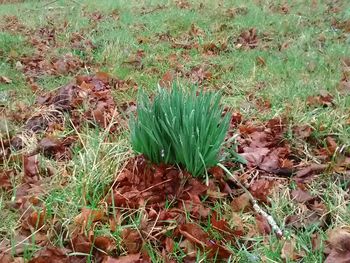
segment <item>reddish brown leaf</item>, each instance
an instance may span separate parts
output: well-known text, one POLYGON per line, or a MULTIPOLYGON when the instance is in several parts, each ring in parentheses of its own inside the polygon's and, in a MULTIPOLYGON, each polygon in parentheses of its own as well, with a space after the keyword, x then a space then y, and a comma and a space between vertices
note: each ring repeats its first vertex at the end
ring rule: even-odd
POLYGON ((230 228, 228 223, 223 219, 219 220, 216 219, 216 215, 214 213, 211 218, 211 225, 217 230, 224 233, 229 234, 232 232, 231 228, 230 228))
POLYGON ((329 92, 322 90, 319 95, 315 96, 309 96, 307 99, 307 104, 310 106, 322 106, 326 107, 329 106, 333 106, 333 97, 329 92))
POLYGON ((141 248, 142 244, 142 240, 138 231, 133 229, 128 228, 124 228, 122 232, 122 242, 125 247, 130 254, 134 254, 139 252, 141 248))
POLYGON ((255 167, 261 165, 264 159, 270 151, 270 149, 266 147, 254 148, 246 147, 245 149, 244 147, 244 152, 239 155, 243 156, 248 163, 248 166, 253 167, 255 167))
POLYGON ((292 190, 291 195, 292 200, 293 200, 300 203, 305 203, 311 201, 315 199, 315 197, 310 194, 309 193, 305 191, 300 189, 295 189, 297 190, 292 190))
POLYGON ((313 252, 314 251, 321 249, 322 245, 322 238, 320 234, 321 233, 315 233, 311 235, 311 240, 313 252))
POLYGON ((318 150, 318 153, 323 156, 330 157, 332 157, 336 151, 337 147, 338 147, 336 142, 335 139, 330 136, 327 136, 326 141, 327 146, 324 148, 318 150))
POLYGON ((111 79, 111 75, 109 73, 105 72, 98 72, 95 74, 96 78, 96 79, 100 80, 105 83, 109 83, 110 79, 111 79))
POLYGON ((46 214, 46 210, 40 211, 42 212, 35 211, 30 215, 28 219, 27 219, 29 224, 34 228, 36 229, 40 228, 44 225, 45 221, 46 214))
POLYGON ((109 256, 104 258, 103 263, 136 263, 140 262, 141 256, 139 253, 137 254, 131 254, 124 256, 123 256, 116 258, 111 257, 109 256))
POLYGON ((39 175, 39 154, 35 155, 29 156, 23 156, 23 164, 24 176, 30 177, 34 177, 38 175, 39 175))
POLYGON ((281 251, 281 258, 288 261, 288 260, 292 260, 294 261, 298 259, 299 259, 299 255, 296 253, 295 248, 295 242, 292 238, 291 240, 285 240, 281 251))
POLYGON ((269 195, 273 186, 274 186, 274 182, 270 180, 262 179, 261 179, 254 181, 254 182, 250 187, 249 189, 252 195, 263 202, 267 202, 268 201, 267 198, 269 195))
POLYGON ((241 211, 245 212, 251 209, 252 208, 249 196, 246 192, 238 197, 234 198, 231 203, 232 210, 235 212, 239 212, 241 211))
POLYGON ((255 216, 258 232, 263 235, 269 235, 272 231, 271 227, 266 218, 259 214, 255 216))
POLYGON ((67 263, 71 262, 69 257, 67 256, 68 250, 50 246, 43 249, 36 253, 35 257, 27 263, 44 263, 48 262, 57 263, 67 263))
POLYGON ((218 166, 215 166, 211 168, 208 171, 210 174, 214 176, 214 178, 216 178, 218 180, 223 179, 224 175, 224 173, 223 169, 218 166))
POLYGON ((180 226, 179 229, 180 233, 187 238, 192 242, 204 248, 206 247, 206 244, 209 239, 209 235, 205 232, 203 231, 201 227, 200 227, 196 224, 191 223, 187 223, 180 226))
POLYGON ((104 216, 104 211, 102 210, 92 210, 88 208, 84 207, 83 206, 82 211, 79 215, 76 216, 74 220, 76 224, 78 224, 82 226, 82 229, 85 229, 86 225, 90 223, 102 220, 104 216))
POLYGON ((5 170, 0 172, 0 189, 5 189, 7 190, 11 188, 12 187, 11 178, 12 177, 14 176, 14 171, 10 170, 5 170))
POLYGON ((299 126, 295 126, 293 129, 293 131, 296 136, 301 139, 306 139, 310 137, 312 133, 313 129, 312 127, 306 124, 306 125, 299 126))
POLYGON ((311 165, 301 169, 297 173, 294 177, 294 180, 298 183, 304 183, 311 180, 312 179, 317 175, 323 172, 327 169, 328 165, 322 164, 311 164, 311 165))
POLYGON ((113 239, 109 237, 103 236, 98 236, 100 237, 96 237, 94 241, 94 246, 95 246, 100 249, 106 252, 111 252, 114 248, 115 250, 115 243, 113 239))
POLYGON ((328 241, 330 244, 331 250, 330 254, 326 257, 325 263, 346 263, 350 262, 350 233, 349 229, 343 228, 338 228, 333 230, 329 233, 329 237, 328 241))
POLYGON ((231 116, 230 126, 233 127, 237 127, 237 125, 239 125, 242 121, 242 114, 239 112, 233 112, 231 116))
POLYGON ((159 84, 161 87, 165 87, 169 88, 171 85, 174 79, 174 76, 172 71, 167 71, 163 76, 159 82, 159 84))
POLYGON ((294 215, 288 216, 286 219, 286 225, 296 227, 294 228, 299 229, 315 224, 317 224, 321 226, 325 224, 325 219, 327 218, 321 218, 321 215, 317 212, 309 209, 303 205, 302 206, 303 210, 299 213, 294 215))
POLYGON ((175 242, 174 241, 174 240, 168 237, 166 237, 165 240, 165 248, 168 253, 173 253, 174 249, 175 242))
POLYGON ((209 251, 208 256, 210 258, 216 256, 221 259, 228 258, 232 253, 224 247, 219 244, 215 241, 210 239, 208 233, 204 232, 197 224, 189 223, 181 225, 178 229, 180 233, 194 244, 199 245, 200 247, 209 251))
POLYGON ((87 253, 88 255, 91 251, 92 247, 92 243, 89 239, 88 237, 87 237, 83 234, 78 234, 74 236, 71 241, 72 249, 76 252, 87 253))

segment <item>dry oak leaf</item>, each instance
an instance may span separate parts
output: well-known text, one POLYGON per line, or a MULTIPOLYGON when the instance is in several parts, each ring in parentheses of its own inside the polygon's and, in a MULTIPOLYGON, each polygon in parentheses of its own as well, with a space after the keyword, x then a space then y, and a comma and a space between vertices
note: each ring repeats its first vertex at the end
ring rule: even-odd
POLYGON ((242 211, 244 212, 249 211, 252 207, 248 193, 244 193, 238 197, 234 198, 231 203, 231 207, 234 212, 238 212, 242 211))
POLYGON ((37 155, 27 156, 23 156, 23 164, 24 176, 31 177, 37 176, 39 173, 39 162, 38 157, 39 159, 39 154, 35 154, 37 155))
POLYGON ((94 222, 99 221, 104 217, 104 211, 102 210, 94 210, 87 208, 83 207, 82 210, 82 212, 78 215, 76 216, 74 220, 76 224, 85 225, 90 222, 94 222))
POLYGON ((163 76, 159 82, 159 86, 169 88, 171 85, 174 79, 174 73, 171 71, 167 71, 163 76))
POLYGON ((292 200, 293 200, 299 203, 305 203, 311 201, 315 199, 316 198, 307 192, 303 190, 299 189, 294 189, 296 190, 292 190, 291 194, 292 200))
POLYGON ((281 251, 281 258, 285 260, 292 260, 294 261, 299 259, 300 257, 301 256, 297 254, 295 250, 295 240, 293 239, 289 240, 285 240, 281 251))
POLYGON ((94 246, 106 252, 111 252, 115 247, 115 243, 113 239, 109 237, 105 236, 99 236, 95 238, 94 242, 94 246))
POLYGON ((272 231, 271 227, 266 218, 263 216, 259 214, 258 213, 255 217, 257 226, 258 232, 263 235, 269 235, 272 231))
POLYGON ((39 251, 33 259, 28 262, 29 263, 44 263, 48 262, 53 263, 69 263, 71 262, 70 258, 67 255, 68 250, 61 248, 60 248, 49 246, 39 251))
POLYGON ((349 263, 350 261, 350 228, 338 228, 330 231, 328 241, 330 245, 331 249, 330 253, 327 257, 325 261, 325 263, 349 263))
POLYGON ((333 101, 334 97, 327 91, 323 90, 321 90, 319 95, 315 96, 309 96, 307 99, 307 105, 312 106, 318 106, 329 107, 334 105, 333 101))
POLYGON ((125 256, 117 257, 119 258, 114 258, 109 256, 104 259, 102 263, 136 263, 141 262, 141 257, 139 253, 135 254, 130 254, 125 256))
POLYGON ((303 168, 297 172, 295 176, 293 177, 296 182, 299 183, 304 183, 311 180, 316 176, 324 172, 328 167, 328 165, 324 164, 312 164, 308 166, 303 168))
POLYGON ((129 228, 124 228, 121 235, 122 237, 122 242, 125 246, 127 250, 130 254, 135 254, 139 252, 141 248, 142 244, 142 239, 139 232, 137 230, 129 228))
POLYGON ((254 197, 266 203, 268 201, 267 198, 269 195, 274 185, 274 181, 264 179, 260 179, 255 181, 254 181, 252 185, 250 186, 249 190, 254 197))

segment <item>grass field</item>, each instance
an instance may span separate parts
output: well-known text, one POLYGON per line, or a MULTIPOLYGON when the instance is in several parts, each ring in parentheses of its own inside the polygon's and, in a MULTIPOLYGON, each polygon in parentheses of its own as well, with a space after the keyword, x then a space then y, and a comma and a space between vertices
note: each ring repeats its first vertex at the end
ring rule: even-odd
MULTIPOLYGON (((0 164, 0 263, 14 257, 15 262, 40 262, 46 256, 61 262, 252 262, 320 262, 350 258, 350 248, 338 254, 339 236, 350 242, 350 30, 350 4, 345 1, 124 1, 102 0, 98 1, 28 1, 0 4, 0 133, 1 137, 0 164), (268 197, 262 205, 284 231, 284 238, 278 238, 254 212, 241 206, 241 190, 232 186, 233 192, 214 199, 209 193, 200 196, 203 206, 232 229, 240 229, 240 234, 228 236, 214 226, 210 216, 194 216, 192 208, 184 209, 183 224, 196 224, 231 253, 229 257, 213 256, 192 240, 202 239, 183 229, 177 230, 179 222, 172 219, 164 227, 157 224, 160 214, 143 204, 132 208, 122 208, 106 203, 114 182, 134 154, 129 141, 128 116, 133 114, 138 90, 142 88, 151 95, 156 91, 158 85, 167 86, 173 81, 189 86, 194 84, 209 90, 222 92, 224 106, 240 119, 231 127, 231 135, 245 137, 248 127, 265 127, 259 133, 268 133, 268 120, 280 118, 283 128, 283 146, 288 149, 288 167, 294 172, 287 176, 265 170, 253 165, 235 170, 235 174, 258 196, 260 190, 254 189, 254 182, 273 182, 273 187, 267 186, 260 193, 268 197), (106 72, 114 79, 108 92, 85 95, 89 101, 60 116, 46 102, 56 96, 59 89, 83 75, 93 75, 97 72, 106 72), (302 182, 294 179, 295 174, 313 165, 324 168, 309 171, 302 182), (40 130, 34 132, 33 119, 39 116, 40 130), (108 114, 110 122, 106 124, 96 116, 108 114), (102 99, 103 111, 89 110, 98 106, 102 99), (21 138, 20 148, 15 146, 13 138, 21 138), (47 247, 67 248, 58 252, 47 247), (47 144, 42 138, 51 138, 47 144), (48 96, 44 104, 39 101, 48 96)), ((170 201, 164 209, 169 212, 173 205, 170 201)), ((247 136, 253 141, 260 138, 247 136)))

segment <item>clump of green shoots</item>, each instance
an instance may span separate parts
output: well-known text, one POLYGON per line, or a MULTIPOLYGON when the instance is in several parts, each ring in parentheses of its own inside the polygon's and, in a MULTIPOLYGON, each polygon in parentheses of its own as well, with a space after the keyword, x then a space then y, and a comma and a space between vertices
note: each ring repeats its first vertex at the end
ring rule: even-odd
POLYGON ((152 100, 142 91, 138 99, 137 118, 132 118, 130 123, 131 131, 131 143, 133 148, 136 152, 144 154, 149 160, 155 163, 177 164, 183 167, 194 176, 201 176, 205 174, 206 169, 216 165, 218 161, 220 149, 228 129, 230 116, 227 114, 222 118, 223 109, 220 105, 220 95, 210 92, 198 91, 194 88, 187 90, 174 84, 170 91, 160 88, 152 100))

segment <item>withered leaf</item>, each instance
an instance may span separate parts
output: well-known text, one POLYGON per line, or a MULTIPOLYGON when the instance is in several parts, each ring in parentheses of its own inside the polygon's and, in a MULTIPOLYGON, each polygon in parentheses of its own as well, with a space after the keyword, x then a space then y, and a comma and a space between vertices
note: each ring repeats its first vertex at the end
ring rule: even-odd
POLYGON ((81 213, 75 217, 74 222, 83 226, 84 229, 86 225, 87 224, 90 222, 94 222, 99 221, 104 217, 104 211, 102 210, 94 210, 84 207, 83 207, 81 213))
POLYGON ((334 97, 328 92, 323 90, 321 90, 319 95, 315 96, 309 96, 307 99, 307 104, 310 106, 322 106, 327 107, 332 106, 334 105, 333 100, 334 97))
POLYGON ((232 210, 235 212, 239 212, 241 211, 245 212, 251 209, 252 207, 249 196, 246 192, 238 197, 234 198, 231 203, 232 210))
POLYGON ((292 200, 293 200, 300 203, 305 203, 311 201, 315 199, 316 198, 309 193, 303 190, 299 189, 294 189, 296 190, 292 190, 291 195, 292 200))
POLYGON ((281 251, 281 258, 285 260, 292 260, 294 261, 298 259, 299 257, 295 250, 295 243, 294 239, 290 239, 292 240, 285 240, 281 251))
POLYGON ((75 252, 87 253, 88 254, 91 252, 92 244, 88 237, 87 237, 83 234, 77 234, 72 238, 71 243, 72 247, 75 252))
POLYGON ((312 164, 308 166, 303 168, 297 172, 295 176, 293 177, 296 182, 299 183, 304 183, 311 180, 312 179, 317 175, 325 171, 328 167, 328 165, 324 164, 312 164))
POLYGON ((201 247, 205 248, 207 242, 209 238, 209 236, 201 227, 196 224, 191 223, 187 223, 180 226, 179 229, 180 233, 187 238, 192 242, 196 244, 201 246, 201 247))
POLYGON ((163 76, 159 82, 159 84, 161 87, 165 87, 169 88, 171 85, 174 79, 174 76, 172 71, 167 71, 163 76))
POLYGON ((105 258, 102 263, 136 263, 140 262, 141 256, 138 252, 137 254, 129 254, 125 256, 117 257, 119 258, 114 258, 109 256, 105 257, 105 258))
POLYGON ((7 190, 11 188, 12 187, 11 178, 13 175, 14 177, 14 172, 11 170, 5 170, 0 172, 0 189, 5 189, 7 190))
POLYGON ((350 262, 350 230, 345 228, 336 228, 329 233, 329 237, 328 241, 330 244, 331 250, 330 254, 326 257, 325 263, 346 263, 350 262))
POLYGON ((168 253, 172 253, 174 251, 174 247, 175 243, 173 239, 168 237, 166 237, 164 243, 165 241, 165 248, 168 253))
POLYGON ((59 248, 51 246, 49 246, 45 248, 36 253, 35 257, 28 262, 29 263, 44 263, 48 262, 57 263, 69 263, 70 261, 67 255, 68 251, 67 249, 59 248))
POLYGON ((23 156, 23 164, 24 176, 30 177, 34 177, 38 175, 39 175, 39 154, 35 154, 37 155, 27 156, 23 156))
POLYGON ((94 242, 94 246, 95 246, 100 249, 106 252, 111 252, 114 248, 115 250, 115 243, 113 239, 109 237, 105 236, 99 236, 95 238, 94 242))
POLYGON ((293 132, 296 136, 297 137, 301 139, 306 139, 310 137, 312 133, 313 129, 311 126, 306 124, 306 125, 297 126, 293 127, 293 132))
POLYGON ((126 248, 129 253, 132 254, 138 253, 140 251, 142 244, 142 240, 140 236, 140 234, 137 230, 129 228, 125 228, 122 232, 122 242, 126 248))
POLYGON ((270 180, 263 179, 259 179, 259 180, 254 181, 252 185, 250 186, 249 190, 254 197, 262 201, 263 202, 267 202, 267 198, 269 195, 273 186, 274 186, 274 182, 270 180))
POLYGON ((269 235, 272 231, 271 227, 266 218, 263 216, 259 214, 255 216, 258 232, 263 235, 269 235))

